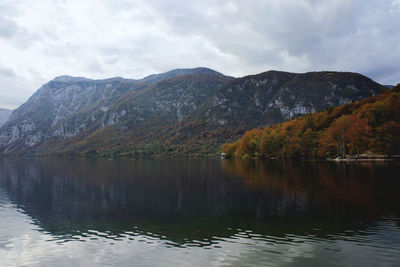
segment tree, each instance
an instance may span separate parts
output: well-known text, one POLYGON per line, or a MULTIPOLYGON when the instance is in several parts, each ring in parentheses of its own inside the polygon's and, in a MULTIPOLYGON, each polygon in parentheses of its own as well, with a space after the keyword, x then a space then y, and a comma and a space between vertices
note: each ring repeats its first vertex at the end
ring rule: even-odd
POLYGON ((259 147, 260 155, 265 158, 275 158, 280 156, 282 148, 283 148, 284 144, 284 140, 285 136, 283 135, 281 130, 276 126, 272 126, 274 127, 266 127, 263 132, 259 145, 259 147))
POLYGON ((221 151, 225 153, 226 153, 226 158, 230 158, 235 155, 236 150, 238 146, 239 141, 237 141, 233 143, 227 143, 222 146, 221 151))
POLYGON ((254 130, 246 131, 243 137, 239 140, 238 147, 237 147, 235 155, 238 157, 242 157, 243 155, 247 154, 251 156, 255 156, 256 153, 258 148, 258 144, 260 141, 260 137, 262 133, 262 130, 258 129, 252 129, 254 130))
POLYGON ((346 147, 349 141, 348 130, 352 122, 352 115, 343 115, 335 120, 330 127, 325 130, 322 135, 320 142, 321 146, 328 145, 334 143, 336 150, 336 156, 344 158, 346 154, 346 147), (326 142, 326 144, 323 143, 326 142))
POLYGON ((301 145, 301 153, 304 158, 314 158, 316 153, 317 141, 317 132, 312 130, 313 129, 310 128, 306 129, 302 136, 301 145))
POLYGON ((377 129, 375 137, 373 141, 374 150, 378 152, 382 152, 391 155, 396 154, 400 154, 400 123, 393 121, 391 121, 384 124, 377 129))
POLYGON ((359 156, 359 153, 362 153, 368 149, 370 141, 372 134, 372 128, 368 124, 367 118, 361 118, 357 115, 350 115, 351 123, 347 129, 346 133, 349 144, 348 145, 350 149, 350 153, 359 156))

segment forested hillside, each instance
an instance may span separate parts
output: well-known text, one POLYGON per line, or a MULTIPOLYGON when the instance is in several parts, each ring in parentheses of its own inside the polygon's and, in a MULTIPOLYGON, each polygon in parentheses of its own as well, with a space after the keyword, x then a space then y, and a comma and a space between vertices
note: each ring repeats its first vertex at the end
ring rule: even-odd
POLYGON ((222 146, 222 151, 226 153, 228 157, 248 158, 252 157, 263 158, 326 158, 343 157, 348 154, 356 156, 362 153, 369 152, 389 155, 400 154, 400 84, 391 89, 385 90, 381 95, 364 99, 358 102, 350 103, 323 111, 307 115, 279 124, 268 126, 263 129, 255 129, 245 132, 242 138, 233 143, 227 143, 222 146))

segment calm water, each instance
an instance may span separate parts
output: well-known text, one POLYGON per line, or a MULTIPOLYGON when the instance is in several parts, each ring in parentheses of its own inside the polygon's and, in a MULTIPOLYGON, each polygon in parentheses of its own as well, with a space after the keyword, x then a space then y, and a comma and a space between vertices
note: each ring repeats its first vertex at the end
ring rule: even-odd
POLYGON ((310 162, 191 160, 97 160, 45 159, 4 159, 0 160, 0 266, 237 266, 400 266, 400 165, 392 163, 347 163, 310 162))

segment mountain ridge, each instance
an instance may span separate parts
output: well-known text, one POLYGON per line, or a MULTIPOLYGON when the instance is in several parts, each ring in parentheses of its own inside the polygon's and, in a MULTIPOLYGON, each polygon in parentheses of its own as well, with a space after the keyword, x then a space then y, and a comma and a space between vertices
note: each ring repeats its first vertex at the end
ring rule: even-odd
POLYGON ((379 94, 385 87, 360 74, 344 72, 324 72, 294 73, 275 71, 270 71, 238 78, 231 77, 207 68, 195 68, 193 69, 177 69, 160 74, 150 75, 138 80, 116 77, 107 79, 95 80, 81 77, 59 76, 45 84, 34 93, 26 102, 13 112, 8 122, 0 128, 0 153, 24 155, 85 155, 91 151, 96 155, 108 154, 121 155, 139 152, 145 154, 175 154, 208 153, 217 151, 218 146, 240 135, 244 130, 280 122, 298 116, 379 94))

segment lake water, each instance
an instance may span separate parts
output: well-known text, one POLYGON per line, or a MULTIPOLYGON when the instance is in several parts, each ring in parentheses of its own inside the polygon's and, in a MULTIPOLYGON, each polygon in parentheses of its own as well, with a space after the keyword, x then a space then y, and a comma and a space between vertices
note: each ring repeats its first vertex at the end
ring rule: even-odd
POLYGON ((0 158, 0 266, 400 266, 400 165, 396 163, 349 163, 315 162, 207 160, 99 160, 77 159, 18 159, 0 158))

